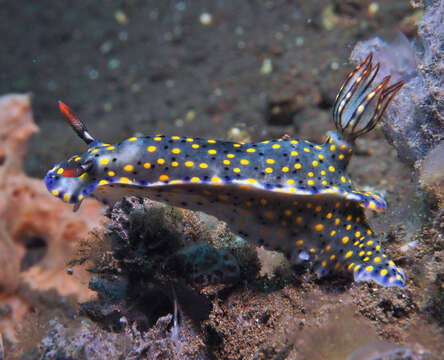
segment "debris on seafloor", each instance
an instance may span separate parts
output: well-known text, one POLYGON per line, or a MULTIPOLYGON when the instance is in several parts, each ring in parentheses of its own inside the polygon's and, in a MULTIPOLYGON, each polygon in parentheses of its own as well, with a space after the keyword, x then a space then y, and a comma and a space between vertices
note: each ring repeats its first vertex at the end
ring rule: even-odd
POLYGON ((99 205, 91 200, 77 216, 71 210, 55 201, 47 192, 43 180, 28 177, 23 170, 23 161, 27 151, 27 147, 30 137, 39 129, 32 119, 30 95, 7 95, 0 97, 0 272, 0 332, 10 341, 15 339, 15 327, 32 311, 53 308, 60 305, 63 309, 70 302, 61 296, 73 295, 77 300, 84 301, 94 295, 82 282, 87 282, 89 277, 85 272, 84 279, 79 278, 81 271, 75 276, 69 276, 66 272, 66 264, 72 255, 76 244, 94 227, 99 225, 102 218, 99 205))
POLYGON ((86 351, 95 359, 106 359, 113 350, 113 355, 138 356, 155 359, 208 359, 207 352, 203 336, 199 329, 200 321, 207 318, 211 307, 210 300, 201 294, 199 290, 216 293, 244 278, 255 276, 259 269, 256 251, 252 246, 230 233, 225 225, 214 218, 171 207, 146 199, 132 197, 120 200, 108 215, 111 220, 103 234, 96 233, 91 235, 90 244, 79 253, 80 257, 71 264, 87 263, 95 275, 90 282, 90 288, 98 293, 98 299, 81 303, 81 314, 86 315, 96 323, 83 322, 68 334, 60 323, 52 322, 42 343, 46 358, 54 359, 63 354, 75 358, 81 347, 81 339, 88 338, 91 345, 97 342, 98 346, 87 346, 86 351), (97 325, 120 333, 119 336, 100 330, 97 325), (99 253, 93 244, 100 242, 99 253), (96 350, 104 347, 109 350, 102 352, 96 350), (109 245, 105 251, 103 244, 109 245), (64 347, 71 342, 72 346, 64 347))

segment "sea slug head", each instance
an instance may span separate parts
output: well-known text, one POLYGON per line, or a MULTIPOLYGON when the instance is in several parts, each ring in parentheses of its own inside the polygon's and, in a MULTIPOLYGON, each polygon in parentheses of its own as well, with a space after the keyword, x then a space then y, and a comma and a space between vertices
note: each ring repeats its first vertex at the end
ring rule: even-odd
POLYGON ((61 162, 48 171, 45 177, 45 183, 48 189, 53 195, 58 197, 68 203, 78 204, 76 210, 83 199, 93 191, 96 185, 94 180, 97 169, 95 157, 97 151, 106 144, 94 139, 89 133, 84 125, 71 111, 65 104, 59 102, 60 109, 67 119, 69 123, 81 139, 85 141, 89 148, 88 152, 81 155, 75 155, 61 162))

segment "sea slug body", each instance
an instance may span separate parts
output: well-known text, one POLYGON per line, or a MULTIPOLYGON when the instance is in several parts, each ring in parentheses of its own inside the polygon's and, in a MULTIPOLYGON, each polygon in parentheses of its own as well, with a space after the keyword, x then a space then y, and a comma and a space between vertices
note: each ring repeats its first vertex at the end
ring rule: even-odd
POLYGON ((248 240, 271 249, 282 251, 293 264, 310 260, 319 275, 341 269, 351 271, 356 281, 373 280, 384 286, 405 286, 405 275, 384 252, 375 234, 371 231, 363 209, 384 210, 387 204, 378 193, 360 191, 344 171, 352 155, 352 144, 355 138, 371 130, 380 119, 389 103, 401 86, 402 81, 388 87, 389 76, 376 86, 371 86, 380 66, 373 66, 371 55, 350 74, 338 94, 333 115, 337 131, 330 134, 325 144, 319 145, 303 140, 283 139, 244 144, 208 139, 160 135, 145 137, 132 137, 116 145, 106 144, 94 139, 80 120, 61 102, 60 108, 76 132, 88 145, 88 151, 81 155, 75 155, 57 165, 47 173, 45 180, 49 191, 66 202, 79 206, 85 197, 91 196, 110 206, 124 196, 131 195, 149 198, 184 208, 206 212, 228 223, 233 231, 248 240))

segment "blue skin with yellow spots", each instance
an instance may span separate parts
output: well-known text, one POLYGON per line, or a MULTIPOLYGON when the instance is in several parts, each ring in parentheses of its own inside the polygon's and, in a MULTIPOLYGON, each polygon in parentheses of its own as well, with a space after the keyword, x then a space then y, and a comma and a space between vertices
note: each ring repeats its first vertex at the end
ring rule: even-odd
POLYGON ((371 55, 350 74, 338 94, 334 110, 334 116, 337 132, 330 134, 325 144, 319 145, 302 140, 282 139, 249 144, 174 136, 133 137, 115 145, 106 144, 94 139, 82 124, 64 104, 60 103, 61 109, 78 135, 88 144, 88 151, 82 155, 72 157, 57 165, 47 173, 45 180, 48 188, 53 194, 78 208, 85 197, 91 196, 110 206, 126 195, 146 197, 176 206, 205 212, 227 222, 233 231, 246 239, 271 249, 282 251, 293 264, 310 260, 318 274, 322 275, 335 270, 344 269, 352 272, 356 281, 373 280, 384 286, 405 286, 405 275, 387 256, 369 226, 363 209, 384 210, 387 204, 378 193, 360 191, 344 172, 352 154, 352 144, 355 138, 371 130, 378 122, 392 98, 402 86, 402 82, 388 86, 389 76, 376 86, 371 87, 378 70, 378 65, 372 66, 371 55))

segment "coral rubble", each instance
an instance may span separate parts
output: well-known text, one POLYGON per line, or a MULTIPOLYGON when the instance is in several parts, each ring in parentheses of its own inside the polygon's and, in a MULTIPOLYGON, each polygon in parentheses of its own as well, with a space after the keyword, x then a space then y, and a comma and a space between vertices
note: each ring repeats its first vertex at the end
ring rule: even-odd
POLYGON ((396 148, 401 159, 418 169, 425 156, 444 139, 444 93, 443 84, 444 62, 442 55, 444 47, 444 11, 444 2, 440 0, 429 0, 423 17, 418 23, 418 35, 422 48, 415 50, 411 44, 405 39, 401 38, 393 44, 389 44, 378 38, 360 42, 355 47, 351 55, 352 61, 357 64, 370 52, 374 53, 375 62, 379 62, 381 66, 380 77, 391 73, 393 80, 404 80, 405 84, 392 103, 386 113, 383 129, 386 135, 396 148))

